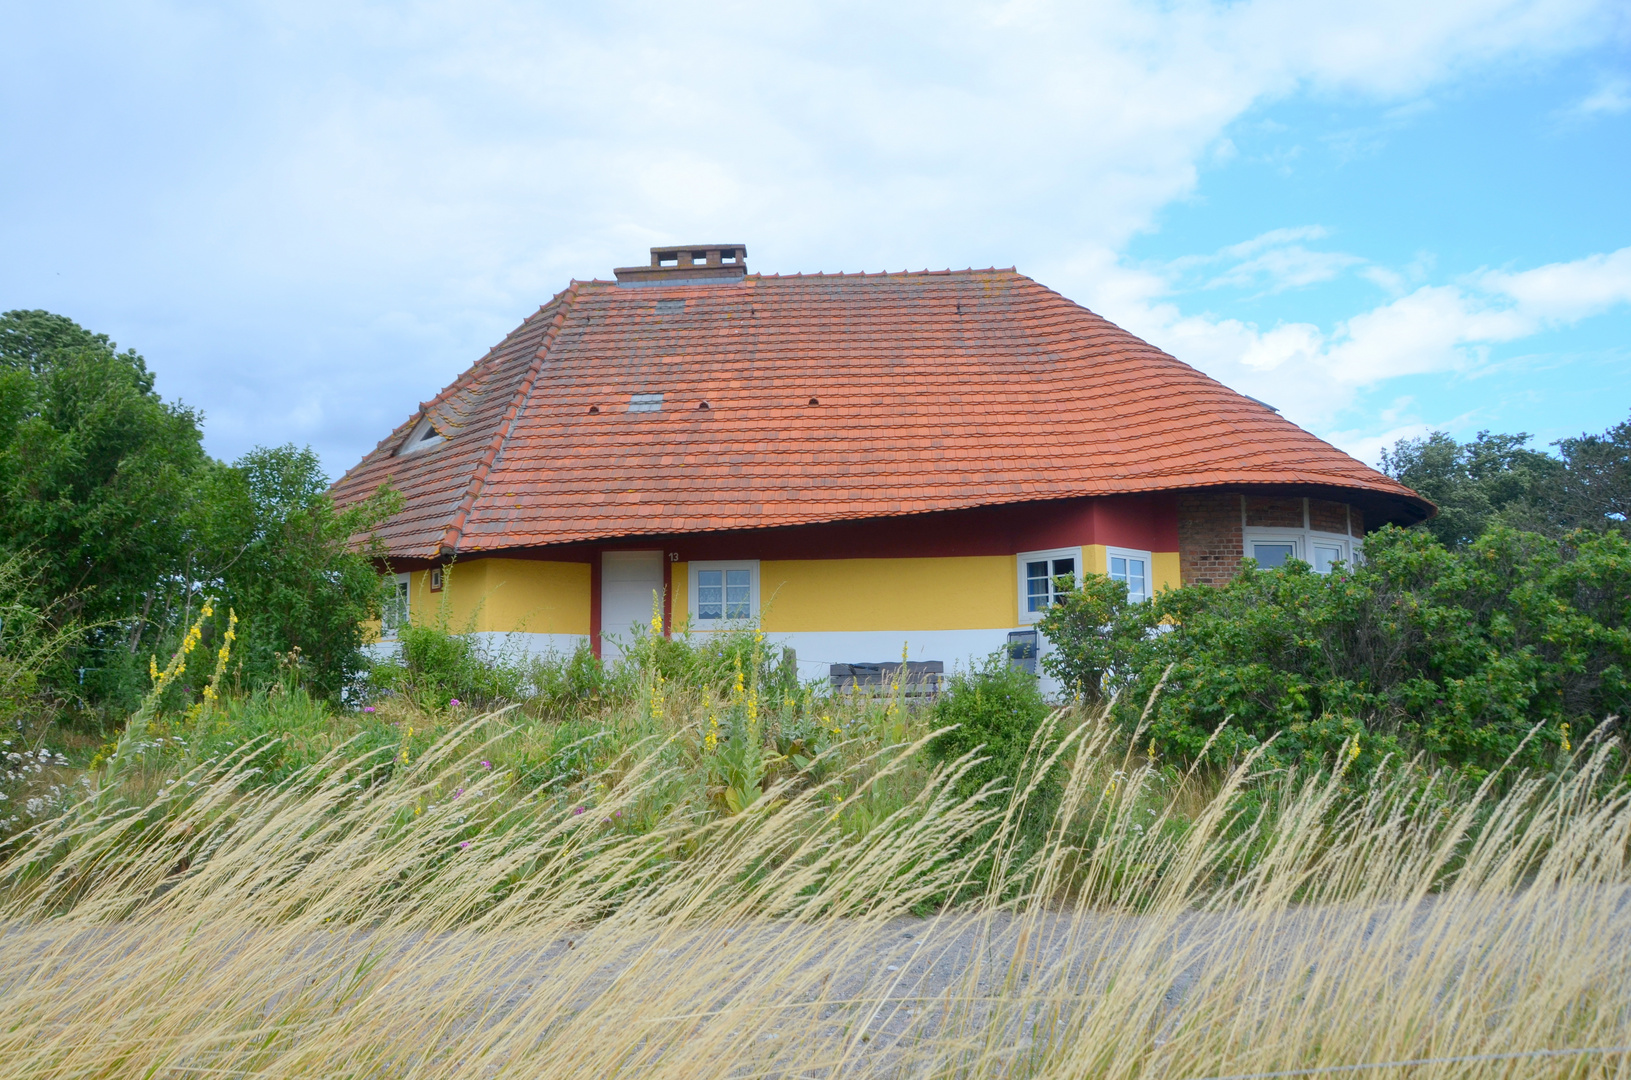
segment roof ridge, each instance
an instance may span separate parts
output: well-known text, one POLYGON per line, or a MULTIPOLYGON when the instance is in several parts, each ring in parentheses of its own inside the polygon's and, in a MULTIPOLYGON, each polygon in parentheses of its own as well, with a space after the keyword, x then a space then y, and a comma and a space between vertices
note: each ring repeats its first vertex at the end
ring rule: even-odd
MULTIPOLYGON (((1017 266, 1000 267, 990 266, 985 268, 966 267, 961 270, 950 268, 937 270, 927 269, 918 270, 844 271, 829 272, 823 271, 787 273, 775 272, 750 272, 740 279, 743 283, 761 281, 794 281, 802 279, 863 279, 905 277, 926 277, 1005 273, 1032 280, 1017 270, 1017 266)), ((595 278, 572 280, 572 285, 615 286, 619 284, 616 280, 595 278)), ((662 287, 681 288, 695 282, 675 282, 662 287)))
POLYGON ((986 268, 967 267, 962 270, 948 268, 936 270, 931 269, 909 270, 856 271, 777 273, 758 272, 745 275, 745 280, 760 279, 788 281, 806 279, 852 278, 857 279, 899 277, 932 277, 969 274, 1008 273, 1021 277, 1027 277, 1018 272, 1016 266, 1004 267, 991 266, 986 268))
POLYGON ((507 334, 455 377, 452 383, 428 400, 420 402, 416 410, 405 420, 377 442, 375 448, 347 470, 331 487, 337 486, 366 465, 383 449, 397 442, 399 438, 439 405, 456 395, 461 389, 473 385, 479 386, 489 373, 482 368, 493 369, 497 353, 510 341, 527 329, 532 320, 558 302, 568 290, 561 290, 534 312, 523 319, 521 324, 507 334))
POLYGON ((556 313, 539 344, 532 361, 485 451, 473 472, 464 494, 450 519, 440 544, 440 552, 455 555, 471 510, 482 491, 491 468, 507 441, 515 420, 531 394, 548 352, 565 321, 577 292, 578 284, 575 280, 555 298, 560 301, 556 313))

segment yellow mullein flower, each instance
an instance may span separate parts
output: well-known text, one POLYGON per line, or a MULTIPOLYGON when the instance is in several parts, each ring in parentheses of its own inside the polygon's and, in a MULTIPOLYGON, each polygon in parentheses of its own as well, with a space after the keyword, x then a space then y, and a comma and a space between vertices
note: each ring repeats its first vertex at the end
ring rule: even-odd
POLYGON ((704 746, 707 751, 712 752, 717 748, 720 728, 718 715, 710 713, 704 740, 704 746))
POLYGON ((1349 761, 1351 762, 1357 759, 1361 752, 1361 748, 1358 739, 1355 739, 1349 750, 1348 757, 1349 761))
POLYGON ((1561 725, 1561 747, 1564 752, 1572 752, 1572 747, 1570 737, 1570 725, 1566 722, 1561 725))

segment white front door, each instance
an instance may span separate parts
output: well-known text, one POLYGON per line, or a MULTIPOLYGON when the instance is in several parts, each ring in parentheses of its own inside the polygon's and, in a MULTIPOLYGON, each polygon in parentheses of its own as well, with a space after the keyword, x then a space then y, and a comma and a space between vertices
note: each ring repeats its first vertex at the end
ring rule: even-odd
POLYGON ((654 603, 660 603, 663 589, 662 551, 634 551, 630 552, 606 552, 602 554, 601 604, 602 658, 609 662, 622 654, 622 646, 631 642, 636 627, 645 626, 649 629, 654 603))

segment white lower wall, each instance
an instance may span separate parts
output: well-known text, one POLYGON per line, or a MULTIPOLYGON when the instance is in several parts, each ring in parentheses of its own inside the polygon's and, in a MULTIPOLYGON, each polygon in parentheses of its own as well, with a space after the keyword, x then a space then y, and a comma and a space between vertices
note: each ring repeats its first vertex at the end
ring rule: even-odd
MULTIPOLYGON (((942 661, 947 672, 969 668, 993 652, 1006 648, 1009 629, 916 631, 799 632, 766 634, 767 644, 794 648, 801 680, 827 679, 831 663, 898 663, 904 644, 909 661, 942 661)), ((487 631, 472 634, 487 655, 514 658, 553 656, 565 658, 590 639, 586 635, 487 631)), ((399 646, 393 640, 366 647, 366 651, 378 660, 396 656, 399 646)), ((1039 670, 1043 692, 1052 698, 1059 695, 1057 682, 1039 670)), ((1052 651, 1046 638, 1038 638, 1042 656, 1052 651)))
MULTIPOLYGON (((887 663, 900 661, 904 644, 909 661, 942 661, 947 672, 972 667, 993 652, 1007 648, 1009 628, 995 629, 921 631, 805 632, 766 634, 767 642, 794 648, 801 679, 827 678, 830 664, 838 663, 887 663)), ((1043 692, 1051 698, 1059 695, 1059 685, 1039 669, 1043 692)), ((1039 637, 1040 652, 1043 656, 1052 651, 1046 638, 1039 637)), ((1014 627, 1013 630, 1028 630, 1034 627, 1014 627)))
POLYGON ((589 643, 589 635, 482 631, 471 634, 487 655, 496 657, 500 656, 513 659, 554 655, 563 658, 569 657, 582 645, 589 643))

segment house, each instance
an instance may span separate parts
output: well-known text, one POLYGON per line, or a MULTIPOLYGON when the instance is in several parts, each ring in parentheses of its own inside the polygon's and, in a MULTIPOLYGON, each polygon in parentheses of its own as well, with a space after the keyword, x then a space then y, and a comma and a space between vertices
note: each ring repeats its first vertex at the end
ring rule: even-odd
POLYGON ((1059 590, 1082 571, 1111 574, 1139 598, 1183 582, 1225 582, 1248 556, 1270 567, 1296 557, 1322 571, 1358 555, 1368 529, 1422 520, 1434 509, 1421 497, 1242 395, 1012 269, 791 276, 748 273, 743 245, 652 249, 650 265, 615 270, 615 280, 574 281, 403 423, 334 486, 338 502, 357 500, 389 480, 406 504, 380 531, 410 619, 434 614, 535 652, 570 650, 586 640, 606 658, 660 607, 664 632, 713 630, 750 620, 795 652, 805 675, 901 658, 952 665, 1011 645, 1013 657, 1034 657, 1034 624, 1059 590))

